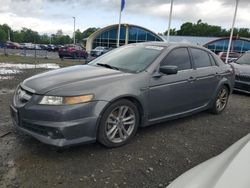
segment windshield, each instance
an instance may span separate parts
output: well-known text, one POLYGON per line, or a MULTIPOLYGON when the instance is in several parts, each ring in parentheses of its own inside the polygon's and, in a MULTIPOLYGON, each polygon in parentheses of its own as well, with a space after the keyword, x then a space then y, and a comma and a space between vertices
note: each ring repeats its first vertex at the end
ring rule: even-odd
POLYGON ((103 47, 96 47, 95 50, 103 50, 105 48, 103 47))
POLYGON ((129 46, 125 47, 119 48, 110 52, 105 55, 98 58, 89 63, 91 65, 106 64, 119 69, 119 70, 131 72, 140 72, 146 69, 161 53, 163 49, 163 47, 151 46, 129 46))
POLYGON ((250 66, 250 53, 246 53, 242 55, 236 62, 236 63, 241 64, 249 64, 250 66))

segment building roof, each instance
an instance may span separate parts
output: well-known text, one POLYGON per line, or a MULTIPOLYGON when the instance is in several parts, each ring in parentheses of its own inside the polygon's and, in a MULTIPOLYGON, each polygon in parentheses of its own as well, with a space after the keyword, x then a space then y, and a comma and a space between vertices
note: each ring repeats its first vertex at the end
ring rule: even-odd
MULTIPOLYGON (((170 42, 179 42, 190 43, 198 45, 204 45, 212 41, 220 39, 219 37, 208 37, 192 36, 170 36, 170 42)), ((161 36, 165 41, 167 40, 167 36, 161 36)))

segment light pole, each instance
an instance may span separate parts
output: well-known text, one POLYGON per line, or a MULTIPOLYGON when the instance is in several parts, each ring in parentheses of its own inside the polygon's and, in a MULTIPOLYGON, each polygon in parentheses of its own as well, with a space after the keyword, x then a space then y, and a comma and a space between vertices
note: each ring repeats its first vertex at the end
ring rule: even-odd
POLYGON ((169 17, 168 27, 167 38, 167 42, 169 42, 170 34, 171 24, 172 18, 173 4, 173 0, 171 0, 170 10, 169 17))
POLYGON ((73 38, 73 42, 75 45, 75 17, 73 17, 74 23, 74 27, 73 38))
POLYGON ((236 0, 236 3, 234 15, 232 24, 230 37, 227 51, 226 58, 225 62, 228 63, 229 55, 231 48, 233 35, 234 31, 234 27, 237 14, 239 0, 236 0))

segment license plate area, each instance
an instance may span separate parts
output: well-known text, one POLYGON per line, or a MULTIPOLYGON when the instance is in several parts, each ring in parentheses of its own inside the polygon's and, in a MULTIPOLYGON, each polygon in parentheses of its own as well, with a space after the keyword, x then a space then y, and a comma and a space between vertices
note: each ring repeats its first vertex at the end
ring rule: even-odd
POLYGON ((12 106, 10 106, 10 108, 11 116, 15 124, 18 125, 19 121, 18 112, 19 111, 12 106))

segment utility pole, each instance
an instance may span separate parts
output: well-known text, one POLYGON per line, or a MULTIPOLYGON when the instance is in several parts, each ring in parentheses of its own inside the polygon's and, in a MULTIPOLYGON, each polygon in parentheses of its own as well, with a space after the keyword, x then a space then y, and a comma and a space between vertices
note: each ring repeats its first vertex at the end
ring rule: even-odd
POLYGON ((8 41, 10 41, 10 30, 8 30, 8 41))
POLYGON ((167 42, 169 42, 170 34, 171 24, 172 18, 173 4, 173 0, 171 0, 170 11, 169 18, 168 27, 167 38, 167 42))
POLYGON ((238 5, 239 0, 236 0, 236 3, 234 15, 232 24, 230 37, 227 51, 226 58, 225 62, 228 63, 228 60, 231 47, 234 30, 234 27, 237 13, 238 5))
POLYGON ((73 17, 74 23, 74 27, 73 38, 73 42, 75 45, 75 17, 73 17))

